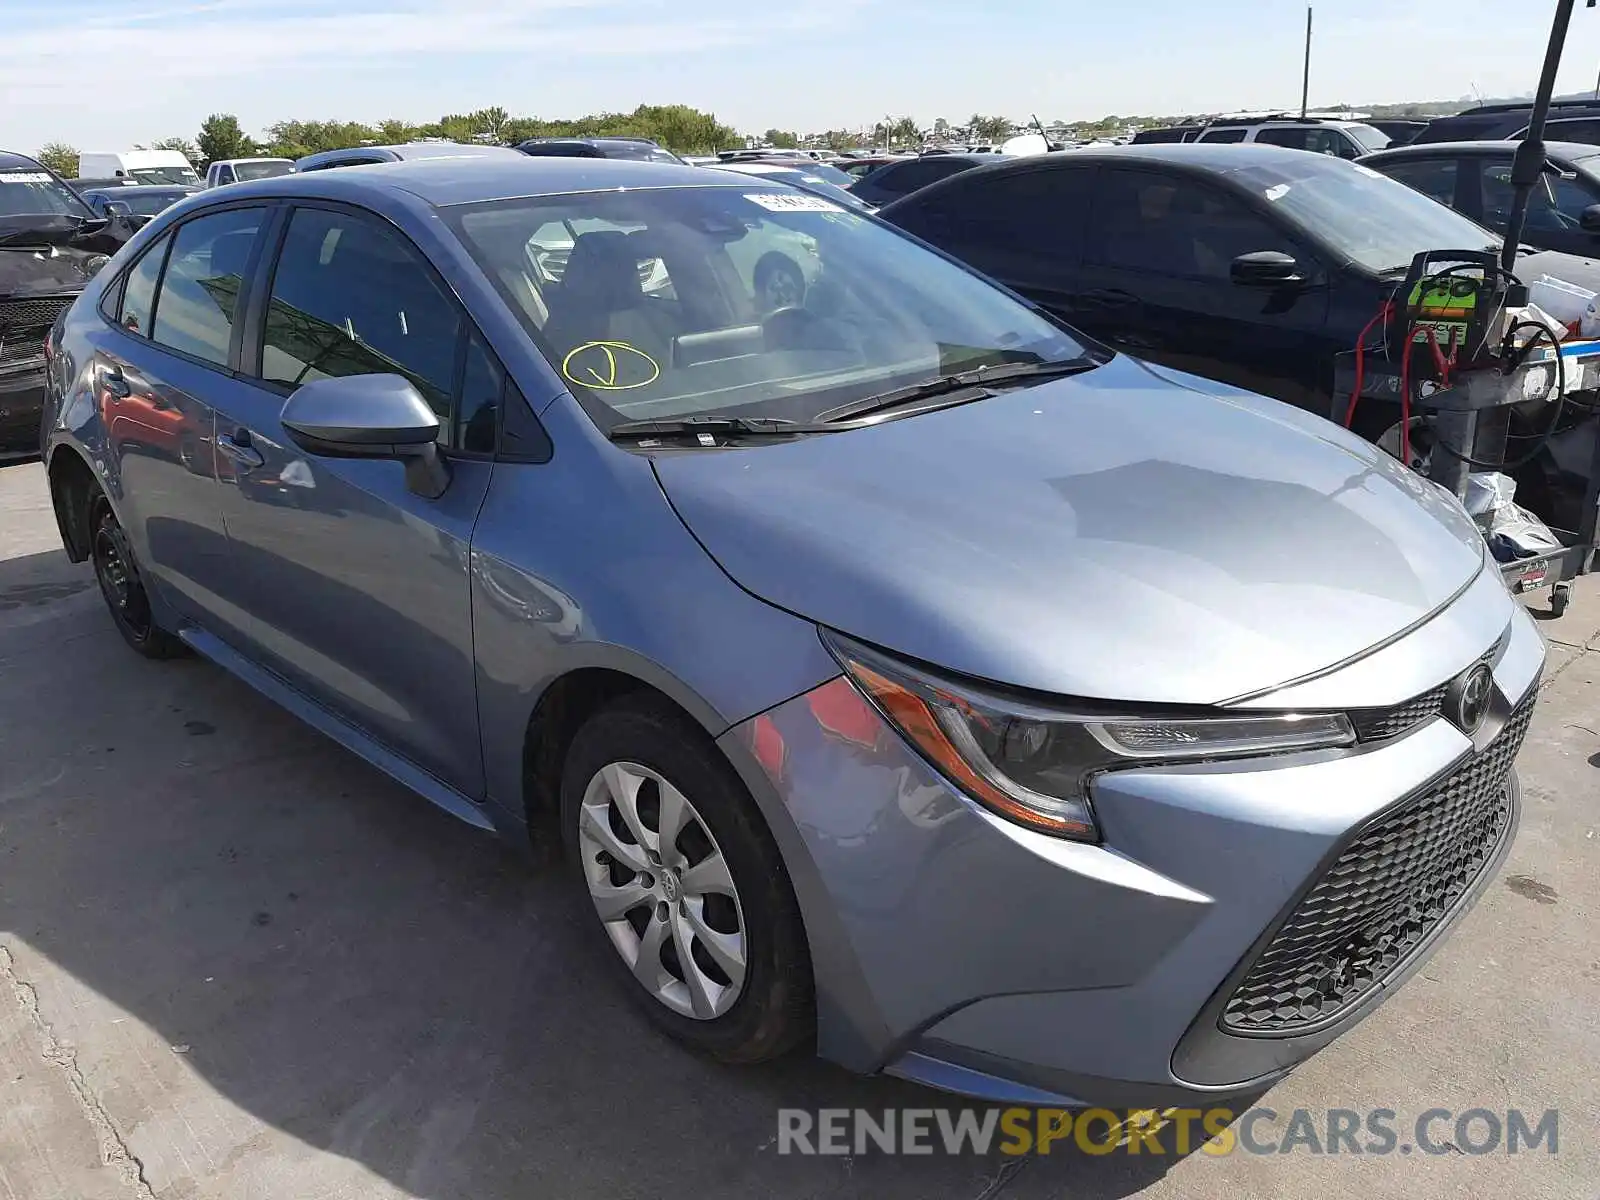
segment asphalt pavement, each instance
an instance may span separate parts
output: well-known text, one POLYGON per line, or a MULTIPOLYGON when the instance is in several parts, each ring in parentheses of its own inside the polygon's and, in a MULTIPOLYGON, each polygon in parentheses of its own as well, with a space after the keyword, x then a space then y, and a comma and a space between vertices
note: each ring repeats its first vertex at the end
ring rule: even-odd
POLYGON ((779 1155, 778 1109, 960 1107, 960 1102, 894 1080, 862 1079, 808 1058, 743 1070, 707 1063, 661 1040, 614 992, 560 873, 530 864, 414 797, 204 661, 144 662, 118 641, 87 568, 67 563, 57 540, 40 466, 0 468, 0 1200, 513 1200, 578 1197, 1110 1198, 1526 1197, 1595 1200, 1600 1159, 1600 586, 1582 580, 1569 613, 1542 626, 1552 644, 1543 697, 1521 758, 1525 813, 1516 847, 1500 879, 1422 972, 1379 1012, 1260 1100, 1280 1116, 1257 1127, 1257 1144, 1282 1140, 1295 1109, 1323 1128, 1328 1110, 1393 1110, 1403 1136, 1426 1110, 1558 1113, 1558 1145, 1476 1154, 1446 1118, 1428 1152, 1318 1154, 1302 1138, 1291 1153, 1085 1155, 1064 1141, 1048 1156, 779 1155))

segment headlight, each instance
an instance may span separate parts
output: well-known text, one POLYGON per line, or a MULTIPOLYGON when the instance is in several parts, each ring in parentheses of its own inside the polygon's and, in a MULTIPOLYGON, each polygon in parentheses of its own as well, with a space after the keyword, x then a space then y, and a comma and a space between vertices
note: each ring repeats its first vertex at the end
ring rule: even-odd
POLYGON ((1160 761, 1199 761, 1353 745, 1356 739, 1348 718, 1341 714, 1159 716, 1059 710, 985 692, 967 684, 940 679, 837 634, 826 631, 824 640, 857 686, 924 757, 973 798, 1001 816, 1033 829, 1073 840, 1092 841, 1099 837, 1090 798, 1092 777, 1108 770, 1160 761))

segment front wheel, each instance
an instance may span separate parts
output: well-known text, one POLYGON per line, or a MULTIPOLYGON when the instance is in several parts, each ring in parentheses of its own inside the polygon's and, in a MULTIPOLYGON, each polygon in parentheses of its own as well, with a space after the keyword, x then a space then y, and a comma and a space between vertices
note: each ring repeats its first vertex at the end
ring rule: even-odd
POLYGON ((780 855, 751 798, 703 732, 663 702, 637 696, 600 711, 581 728, 568 751, 562 782, 562 819, 577 878, 625 988, 653 1022, 676 1039, 724 1061, 748 1063, 776 1058, 811 1036, 815 1024, 812 982, 802 924, 780 855))

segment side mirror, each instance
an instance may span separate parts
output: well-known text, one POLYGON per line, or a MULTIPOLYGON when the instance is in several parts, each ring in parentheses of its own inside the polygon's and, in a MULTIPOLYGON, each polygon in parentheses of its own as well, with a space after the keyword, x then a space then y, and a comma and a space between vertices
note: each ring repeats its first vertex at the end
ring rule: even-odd
POLYGON ((1230 277, 1234 283, 1241 286, 1267 288, 1295 285, 1306 281, 1297 261, 1290 255, 1277 251, 1261 251, 1241 255, 1231 262, 1230 277))
POLYGON ((1586 232, 1600 234, 1600 204, 1595 204, 1584 209, 1580 215, 1580 228, 1586 232))
POLYGON ((451 480, 448 465, 437 449, 439 419, 409 380, 393 373, 321 379, 300 387, 286 401, 279 420, 292 441, 308 454, 326 458, 396 459, 405 463, 407 484, 415 493, 433 500, 442 495, 451 480))

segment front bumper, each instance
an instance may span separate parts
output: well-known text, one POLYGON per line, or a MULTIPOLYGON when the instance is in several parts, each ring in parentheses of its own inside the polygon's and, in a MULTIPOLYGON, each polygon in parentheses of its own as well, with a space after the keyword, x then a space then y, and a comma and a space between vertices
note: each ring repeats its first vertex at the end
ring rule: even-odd
POLYGON ((18 454, 38 454, 40 446, 40 429, 45 397, 45 379, 43 360, 36 367, 0 372, 0 459, 18 454))
POLYGON ((1492 784, 1504 816, 1461 887, 1428 917, 1380 979, 1330 1020, 1244 1036, 1223 1010, 1268 942, 1357 837, 1419 803, 1490 749, 1520 703, 1530 707, 1545 653, 1542 637, 1489 571, 1443 615, 1375 654, 1315 682, 1323 706, 1370 707, 1373 670, 1442 682, 1493 652, 1495 706, 1476 744, 1440 715, 1400 735, 1361 747, 1231 763, 1130 769, 1099 777, 1093 798, 1105 841, 1098 846, 1065 842, 1012 825, 965 798, 919 757, 842 678, 726 733, 723 747, 767 803, 782 806, 792 824, 780 837, 807 923, 819 995, 819 1052, 858 1070, 884 1071, 990 1100, 1034 1104, 1193 1104, 1257 1092, 1360 1020, 1423 961, 1492 877, 1514 835, 1517 800, 1510 750, 1492 784), (1346 670, 1353 689, 1339 695, 1346 670))

